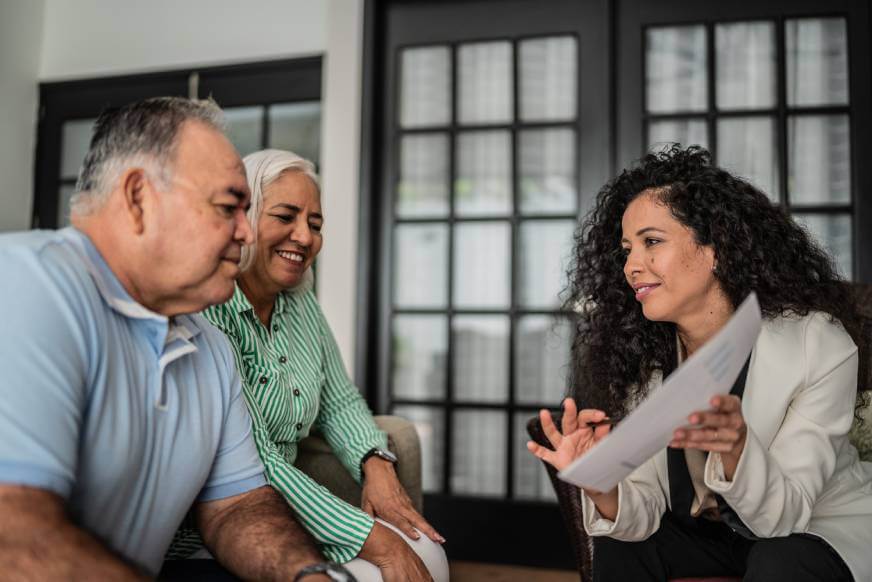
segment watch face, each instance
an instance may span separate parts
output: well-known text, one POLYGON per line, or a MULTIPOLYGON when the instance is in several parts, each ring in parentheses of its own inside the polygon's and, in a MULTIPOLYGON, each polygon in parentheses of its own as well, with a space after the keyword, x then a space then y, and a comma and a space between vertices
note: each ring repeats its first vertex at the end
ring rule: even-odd
POLYGON ((379 457, 389 461, 393 463, 396 463, 398 459, 392 452, 385 450, 379 449, 375 451, 375 455, 379 456, 379 457))

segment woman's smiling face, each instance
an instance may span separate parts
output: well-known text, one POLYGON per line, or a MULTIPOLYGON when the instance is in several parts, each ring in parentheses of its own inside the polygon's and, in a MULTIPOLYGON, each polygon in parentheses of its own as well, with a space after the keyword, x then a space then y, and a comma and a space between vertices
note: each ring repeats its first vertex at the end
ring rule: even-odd
POLYGON ((714 274, 715 256, 713 247, 698 245, 692 230, 675 219, 667 205, 661 200, 658 192, 649 190, 642 193, 627 206, 622 219, 622 245, 625 255, 624 273, 627 281, 634 291, 636 299, 641 302, 644 316, 649 320, 678 323, 695 318, 704 313, 722 297, 720 285, 714 274))
POLYGON ((278 291, 294 287, 299 284, 305 271, 310 267, 323 245, 321 230, 324 222, 318 188, 308 176, 298 171, 286 171, 264 189, 263 209, 258 220, 257 249, 253 270, 259 280, 278 291))

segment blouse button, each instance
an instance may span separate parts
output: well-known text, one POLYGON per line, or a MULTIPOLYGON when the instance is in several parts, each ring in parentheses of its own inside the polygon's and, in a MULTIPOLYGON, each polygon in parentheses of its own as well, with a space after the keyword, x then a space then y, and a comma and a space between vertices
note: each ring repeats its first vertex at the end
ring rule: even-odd
POLYGON ((301 423, 297 423, 296 428, 298 431, 303 429, 303 424, 301 423))
POLYGON ((278 330, 279 332, 279 328, 278 324, 273 324, 273 331, 277 332, 278 330))
POLYGON ((279 362, 283 364, 287 362, 287 358, 285 356, 281 356, 279 359, 279 362))
POLYGON ((293 394, 296 396, 299 396, 300 394, 300 390, 296 388, 293 390, 293 394))
POLYGON ((268 382, 268 378, 265 376, 261 376, 259 380, 260 384, 265 384, 268 382))

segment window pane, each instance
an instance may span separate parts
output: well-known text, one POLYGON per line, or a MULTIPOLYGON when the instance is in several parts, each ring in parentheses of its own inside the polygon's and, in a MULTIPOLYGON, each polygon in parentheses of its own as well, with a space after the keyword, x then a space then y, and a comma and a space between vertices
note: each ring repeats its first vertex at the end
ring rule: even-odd
POLYGON ((846 214, 842 215, 800 214, 794 214, 794 218, 797 222, 806 226, 811 233, 830 254, 834 259, 841 274, 847 278, 851 278, 853 273, 852 235, 851 216, 846 214))
POLYGON ((773 119, 769 117, 757 117, 755 118, 740 118, 720 119, 717 124, 718 138, 718 161, 720 165, 740 177, 749 181, 768 195, 774 201, 778 202, 778 161, 773 119))
POLYGON ((469 316, 457 315, 452 322, 452 335, 455 400, 462 401, 506 402, 508 397, 509 319, 505 316, 469 316))
POLYGON ((801 19, 787 20, 785 24, 787 104, 791 106, 841 105, 848 103, 848 68, 846 24, 844 18, 827 18, 825 19, 801 19))
POLYGON ((520 229, 521 239, 520 250, 521 254, 520 277, 520 302, 525 308, 557 308, 560 303, 559 295, 566 285, 566 271, 572 250, 573 236, 576 224, 575 220, 529 220, 522 223, 520 229))
POLYGON ((508 308, 510 299, 510 252, 511 247, 510 226, 505 222, 484 222, 480 223, 461 223, 456 226, 455 235, 453 271, 454 306, 465 308, 508 308))
POLYGON ((575 37, 553 37, 549 38, 524 40, 519 45, 520 91, 520 116, 523 121, 557 120, 570 119, 576 117, 577 85, 577 45, 575 37))
POLYGON ((395 405, 392 413, 408 420, 414 424, 420 440, 421 448, 422 478, 422 487, 425 492, 441 492, 444 467, 445 412, 440 408, 404 405, 395 405))
POLYGON ((459 67, 459 122, 464 124, 503 123, 512 121, 513 113, 512 45, 505 41, 467 44, 461 46, 458 53, 459 67))
POLYGON ((512 209, 511 190, 511 137, 509 131, 475 131, 461 133, 457 139, 456 157, 455 212, 460 216, 508 215, 512 209))
POLYGON ((654 113, 664 113, 688 111, 705 111, 707 107, 707 55, 705 26, 698 26, 652 28, 647 31, 646 62, 646 95, 647 111, 654 113))
POLYGON ((453 464, 451 478, 452 489, 455 493, 475 495, 502 496, 506 494, 506 464, 505 447, 507 439, 506 413, 496 411, 462 410, 454 413, 453 422, 452 447, 453 464))
POLYGON ((770 22, 722 24, 716 25, 716 64, 717 68, 716 87, 717 108, 722 109, 749 109, 774 107, 776 102, 776 57, 774 35, 774 24, 770 22))
POLYGON ((791 204, 849 203, 851 195, 849 119, 844 114, 834 116, 792 116, 788 118, 788 145, 789 199, 791 204))
POLYGON ((69 225, 70 225, 70 200, 76 188, 72 185, 64 185, 59 188, 58 199, 58 211, 57 222, 59 229, 69 225))
POLYGON ((400 125, 405 128, 423 127, 441 125, 447 125, 451 119, 451 67, 450 52, 446 46, 404 49, 401 54, 401 72, 400 125))
POLYGON ((248 107, 225 108, 226 134, 242 157, 259 150, 262 149, 262 125, 264 108, 260 106, 248 107))
POLYGON ((659 151, 670 146, 674 141, 685 147, 692 145, 699 145, 707 149, 709 145, 707 125, 705 120, 689 119, 681 120, 664 120, 650 122, 648 142, 650 151, 659 151))
POLYGON ((296 103, 273 105, 269 107, 269 147, 279 149, 291 151, 317 164, 320 158, 321 106, 320 102, 302 102, 296 103))
POLYGON ((395 294, 395 306, 402 308, 444 308, 447 304, 447 277, 448 227, 443 224, 400 224, 395 229, 395 262, 393 287, 395 294))
POLYGON ((515 440, 512 452, 515 460, 514 467, 514 477, 515 497, 519 499, 550 501, 556 501, 556 495, 545 468, 542 463, 527 450, 526 443, 530 439, 526 429, 527 422, 537 414, 533 411, 517 413, 514 418, 515 430, 515 440))
POLYGON ((402 137, 400 145, 400 178, 398 186, 397 215, 401 217, 436 217, 447 216, 449 207, 448 192, 449 165, 448 161, 449 149, 447 136, 443 134, 431 134, 429 135, 409 135, 402 137))
POLYGON ((554 406, 561 401, 566 392, 571 340, 573 331, 570 320, 565 317, 555 317, 540 315, 530 315, 519 318, 516 331, 516 349, 514 367, 517 402, 527 404, 541 404, 554 406))
POLYGON ((95 119, 85 119, 64 122, 62 126, 61 159, 60 178, 65 179, 76 179, 89 147, 95 119))
POLYGON ((573 129, 538 129, 519 131, 520 197, 521 212, 527 214, 560 213, 575 213, 578 201, 578 195, 576 187, 576 135, 573 129))
POLYGON ((396 315, 393 321, 392 354, 392 379, 393 397, 399 399, 440 399, 445 397, 445 372, 447 348, 447 322, 444 315, 396 315))

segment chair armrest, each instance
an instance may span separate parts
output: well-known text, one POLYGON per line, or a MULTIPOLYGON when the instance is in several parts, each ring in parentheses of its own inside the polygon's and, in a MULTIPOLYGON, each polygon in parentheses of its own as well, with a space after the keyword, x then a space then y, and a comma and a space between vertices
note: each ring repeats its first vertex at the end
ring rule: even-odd
MULTIPOLYGON (((299 445, 296 466, 340 498, 357 507, 361 506, 361 489, 335 455, 326 441, 316 433, 302 440, 299 445)), ((375 416, 376 425, 388 434, 388 447, 398 458, 396 469, 400 481, 417 511, 422 512, 422 486, 420 441, 414 425, 409 421, 396 416, 375 416)))

